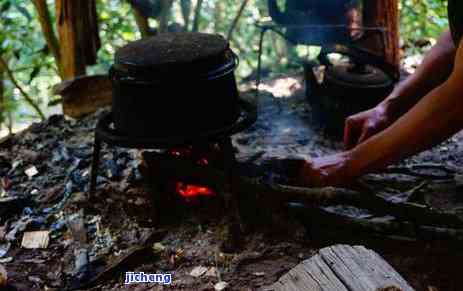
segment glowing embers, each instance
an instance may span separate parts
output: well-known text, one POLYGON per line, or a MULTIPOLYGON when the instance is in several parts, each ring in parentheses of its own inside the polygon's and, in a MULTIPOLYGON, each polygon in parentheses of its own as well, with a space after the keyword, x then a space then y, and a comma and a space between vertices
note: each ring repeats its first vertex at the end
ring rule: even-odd
POLYGON ((212 190, 206 187, 186 184, 182 182, 177 182, 176 185, 176 192, 180 195, 185 198, 190 198, 188 199, 195 198, 201 196, 214 196, 215 194, 212 190))
MULTIPOLYGON (((189 159, 193 162, 201 166, 206 167, 210 165, 210 160, 214 160, 214 154, 218 153, 215 151, 214 147, 208 147, 204 149, 199 149, 192 147, 188 147, 186 148, 178 148, 172 149, 168 151, 170 155, 181 158, 189 159)), ((180 181, 175 182, 175 190, 177 194, 186 199, 194 199, 200 197, 208 197, 216 195, 214 191, 208 187, 201 185, 197 185, 180 181)))

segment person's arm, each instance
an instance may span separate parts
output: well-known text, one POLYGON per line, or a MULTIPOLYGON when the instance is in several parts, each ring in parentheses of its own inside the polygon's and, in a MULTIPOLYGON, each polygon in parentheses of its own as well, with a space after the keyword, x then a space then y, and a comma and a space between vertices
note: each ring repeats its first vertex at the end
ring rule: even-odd
POLYGON ((432 90, 447 80, 452 70, 455 58, 456 50, 450 31, 445 31, 431 50, 427 53, 422 62, 415 72, 405 80, 397 85, 393 92, 380 104, 386 108, 388 112, 398 118, 401 116, 417 103, 420 99, 432 90))
MULTIPOLYGON (((351 171, 352 175, 356 177, 368 172, 374 171, 436 145, 448 138, 463 128, 463 41, 458 48, 452 73, 446 81, 423 97, 415 106, 387 129, 354 148, 348 155, 349 159, 347 170, 351 171)), ((433 72, 429 72, 430 77, 433 72)))
POLYGON ((451 73, 455 56, 456 49, 450 32, 446 30, 430 51, 425 57, 422 63, 418 68, 415 73, 402 82, 398 84, 389 97, 373 109, 349 117, 346 121, 344 136, 344 141, 347 149, 351 149, 356 145, 364 141, 389 126, 418 102, 425 95, 445 81, 451 73))
MULTIPOLYGON (((454 68, 448 79, 421 99, 413 108, 386 129, 348 151, 329 156, 317 158, 307 161, 302 161, 294 167, 300 167, 296 178, 299 185, 304 186, 342 186, 352 183, 354 179, 364 174, 381 169, 395 162, 438 144, 463 128, 463 41, 457 52, 454 68)), ((291 165, 296 164, 292 161, 291 165)))

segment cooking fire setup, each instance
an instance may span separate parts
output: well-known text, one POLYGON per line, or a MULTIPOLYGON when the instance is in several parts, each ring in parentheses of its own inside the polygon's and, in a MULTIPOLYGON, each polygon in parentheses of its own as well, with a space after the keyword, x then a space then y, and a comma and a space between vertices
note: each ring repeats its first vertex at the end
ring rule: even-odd
MULTIPOLYGON (((239 63, 238 57, 232 50, 228 42, 221 36, 201 33, 165 33, 155 37, 132 42, 116 51, 114 63, 109 72, 113 90, 112 111, 100 117, 96 126, 90 186, 91 194, 96 190, 101 146, 153 150, 143 154, 143 159, 152 180, 175 193, 174 197, 159 195, 153 198, 161 218, 169 212, 167 205, 181 201, 206 198, 218 194, 223 198, 230 229, 229 243, 235 244, 240 240, 241 226, 238 197, 234 192, 240 174, 236 167, 235 150, 230 136, 250 128, 257 120, 259 100, 246 100, 240 97, 234 73, 239 63), (217 175, 207 179, 207 174, 211 169, 224 178, 218 183, 217 175), (189 169, 186 174, 180 174, 185 167, 189 169)), ((385 33, 383 28, 363 27, 359 20, 361 16, 361 6, 358 1, 315 1, 311 4, 298 5, 308 2, 286 1, 286 11, 282 13, 275 0, 269 0, 268 5, 273 24, 258 25, 262 28, 260 47, 266 31, 273 30, 292 43, 321 46, 321 52, 317 60, 303 61, 307 100, 313 110, 313 119, 332 132, 339 131, 346 117, 374 106, 391 91, 398 75, 394 68, 379 56, 357 46, 356 42, 375 33, 385 33), (338 62, 332 62, 330 58, 332 53, 338 54, 338 62)), ((256 95, 259 91, 262 49, 260 49, 256 95)))

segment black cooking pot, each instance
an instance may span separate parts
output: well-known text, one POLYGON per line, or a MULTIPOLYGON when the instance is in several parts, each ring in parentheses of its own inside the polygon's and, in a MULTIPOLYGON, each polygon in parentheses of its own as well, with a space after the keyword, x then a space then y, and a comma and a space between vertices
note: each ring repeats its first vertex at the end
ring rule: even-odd
POLYGON ((156 137, 191 136, 205 131, 218 129, 231 124, 237 120, 239 114, 238 93, 234 72, 238 62, 238 58, 231 50, 227 41, 222 36, 198 33, 166 33, 147 39, 134 42, 118 50, 115 56, 115 62, 109 72, 113 86, 113 97, 112 110, 115 129, 120 134, 136 137, 156 137))
POLYGON ((396 83, 399 78, 399 72, 382 58, 363 50, 338 46, 337 48, 330 51, 325 51, 320 58, 320 63, 307 63, 304 65, 306 84, 306 93, 308 101, 312 108, 312 114, 314 121, 318 123, 329 132, 337 135, 342 134, 344 127, 346 118, 357 113, 373 108, 392 92, 396 83), (337 64, 330 63, 326 57, 329 52, 335 52, 345 57, 349 57, 351 61, 337 64), (324 70, 319 71, 323 66, 324 70))

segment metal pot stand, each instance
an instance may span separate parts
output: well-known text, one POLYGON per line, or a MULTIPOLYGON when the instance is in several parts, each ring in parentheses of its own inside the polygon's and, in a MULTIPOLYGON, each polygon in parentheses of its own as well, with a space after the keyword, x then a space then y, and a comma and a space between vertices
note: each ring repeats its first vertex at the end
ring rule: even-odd
POLYGON ((129 137, 118 134, 116 129, 112 128, 113 123, 112 114, 108 113, 102 116, 97 123, 95 130, 93 158, 92 163, 90 185, 90 193, 94 193, 96 188, 101 148, 103 142, 111 146, 135 149, 166 149, 178 146, 183 146, 204 143, 208 143, 215 141, 231 143, 231 136, 248 128, 254 124, 257 119, 257 107, 247 101, 239 99, 240 112, 239 116, 235 122, 225 127, 189 136, 157 137, 151 137, 141 138, 129 137))

